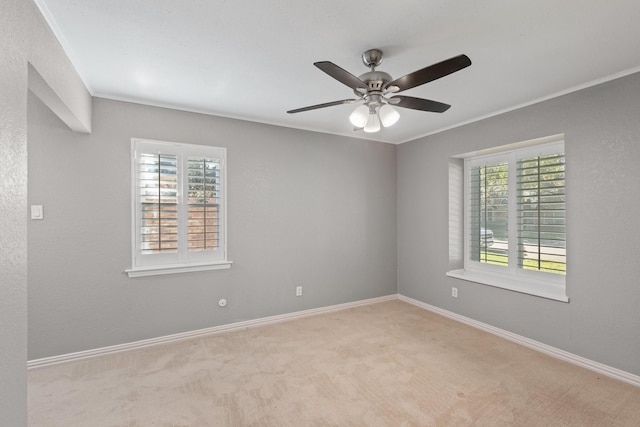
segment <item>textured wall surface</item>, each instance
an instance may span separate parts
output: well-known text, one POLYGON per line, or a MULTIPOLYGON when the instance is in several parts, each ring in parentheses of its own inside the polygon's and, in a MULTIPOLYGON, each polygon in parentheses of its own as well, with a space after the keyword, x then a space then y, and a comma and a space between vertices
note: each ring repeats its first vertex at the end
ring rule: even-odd
POLYGON ((29 360, 140 340, 236 322, 396 293, 396 146, 95 98, 92 135, 72 133, 36 97, 29 97, 29 204, 44 204, 45 220, 29 223, 29 360), (228 248, 232 269, 129 279, 123 271, 131 266, 131 219, 130 138, 135 137, 228 147, 228 248), (304 287, 304 296, 295 298, 295 286, 304 287), (229 300, 226 308, 216 306, 220 297, 229 300))
POLYGON ((0 331, 0 424, 4 426, 22 426, 27 424, 26 373, 27 349, 27 202, 28 152, 27 119, 28 63, 37 63, 43 78, 60 99, 69 115, 80 118, 90 126, 90 96, 36 7, 30 0, 3 0, 0 4, 0 240, 0 331))
POLYGON ((640 157, 640 73, 402 145, 398 149, 398 251, 399 293, 640 376, 640 262, 640 228, 638 222, 640 179, 638 164, 640 157), (565 132, 567 176, 567 239, 568 259, 567 290, 570 300, 568 304, 447 277, 445 273, 449 267, 448 201, 449 156, 565 132), (458 287, 458 299, 451 298, 451 286, 458 287))
POLYGON ((26 367, 27 345, 27 226, 26 219, 27 145, 26 94, 27 90, 26 57, 26 39, 21 24, 24 20, 25 10, 21 0, 3 1, 0 10, 0 239, 0 355, 0 425, 26 426, 26 367))

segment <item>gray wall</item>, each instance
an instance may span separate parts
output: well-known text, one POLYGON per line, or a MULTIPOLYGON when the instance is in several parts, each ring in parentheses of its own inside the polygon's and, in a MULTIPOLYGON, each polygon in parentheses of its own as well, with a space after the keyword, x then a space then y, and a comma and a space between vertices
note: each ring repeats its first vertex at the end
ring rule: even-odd
POLYGON ((74 134, 35 97, 29 96, 29 204, 43 204, 45 220, 28 222, 29 266, 29 360, 129 342, 240 321, 393 294, 397 293, 396 248, 396 146, 97 98, 93 106, 93 134, 74 134), (123 271, 131 266, 131 222, 130 137, 135 137, 228 147, 228 248, 232 269, 129 279, 123 271), (295 297, 295 286, 304 286, 304 297, 295 297), (229 300, 225 309, 216 306, 220 297, 229 300))
POLYGON ((32 1, 18 0, 3 0, 0 4, 0 241, 0 358, 0 424, 8 426, 27 425, 27 384, 26 371, 27 349, 27 127, 27 89, 29 85, 28 64, 38 67, 41 87, 48 86, 59 106, 64 107, 69 117, 75 117, 86 126, 90 124, 89 95, 63 51, 32 1))
POLYGON ((399 293, 611 366, 640 375, 640 229, 639 224, 640 198, 640 73, 401 145, 398 149, 398 271, 399 293), (563 303, 446 277, 449 262, 448 247, 448 156, 559 133, 566 133, 568 263, 567 286, 570 303, 563 303), (451 298, 451 286, 458 286, 459 298, 451 298))
POLYGON ((25 367, 27 351, 27 288, 26 189, 27 167, 26 108, 27 77, 26 70, 26 44, 21 24, 24 20, 24 10, 19 1, 11 1, 9 6, 3 3, 0 12, 0 242, 0 338, 0 415, 2 422, 17 426, 26 425, 27 418, 26 405, 26 371, 25 367))

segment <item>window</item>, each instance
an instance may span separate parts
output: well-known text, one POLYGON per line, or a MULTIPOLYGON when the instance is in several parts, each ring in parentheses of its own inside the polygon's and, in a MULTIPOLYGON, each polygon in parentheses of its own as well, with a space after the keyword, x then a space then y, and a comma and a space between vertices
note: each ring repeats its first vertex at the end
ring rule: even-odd
POLYGON ((464 160, 464 269, 447 272, 450 276, 563 301, 568 301, 565 284, 566 266, 565 163, 563 135, 556 136, 458 156, 464 160))
POLYGON ((133 235, 132 240, 133 252, 132 269, 126 271, 131 277, 226 268, 232 263, 226 259, 226 149, 216 147, 133 139, 132 144, 132 209, 133 235))

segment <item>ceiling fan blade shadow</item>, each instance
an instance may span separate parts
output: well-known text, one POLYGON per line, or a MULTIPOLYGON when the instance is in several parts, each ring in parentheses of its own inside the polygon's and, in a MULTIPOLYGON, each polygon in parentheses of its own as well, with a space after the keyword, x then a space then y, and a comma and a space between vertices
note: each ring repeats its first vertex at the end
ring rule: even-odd
POLYGON ((403 91, 432 81, 458 71, 471 65, 471 60, 465 55, 460 55, 429 66, 414 72, 406 75, 386 84, 385 87, 395 86, 399 87, 399 91, 403 91))
POLYGON ((399 100, 399 102, 393 103, 394 106, 399 107, 411 109, 431 112, 442 113, 448 110, 451 106, 451 105, 431 100, 407 96, 399 95, 388 99, 391 100, 399 100))
POLYGON ((346 99, 342 100, 325 103, 309 106, 292 110, 287 111, 288 114, 292 114, 317 109, 334 106, 346 104, 350 104, 354 102, 359 101, 359 99, 346 99))
POLYGON ((369 87, 357 77, 345 70, 329 61, 322 61, 320 62, 315 62, 314 65, 327 74, 337 80, 349 87, 355 90, 357 88, 361 88, 366 90, 369 87))

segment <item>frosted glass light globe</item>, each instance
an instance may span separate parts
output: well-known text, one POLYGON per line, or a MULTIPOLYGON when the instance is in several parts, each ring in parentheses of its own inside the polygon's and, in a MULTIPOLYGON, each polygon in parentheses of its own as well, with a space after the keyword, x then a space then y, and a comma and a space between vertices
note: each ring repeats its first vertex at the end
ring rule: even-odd
POLYGON ((380 129, 380 120, 377 113, 374 111, 373 113, 369 115, 369 118, 364 128, 364 132, 371 133, 378 132, 380 129))
POLYGON ((380 119, 384 127, 389 127, 394 125, 399 119, 400 115, 395 108, 388 104, 385 104, 379 109, 380 119))
POLYGON ((354 110, 351 114, 349 118, 350 122, 352 123, 354 127, 358 128, 362 128, 366 125, 368 120, 369 108, 365 105, 361 105, 354 110))

